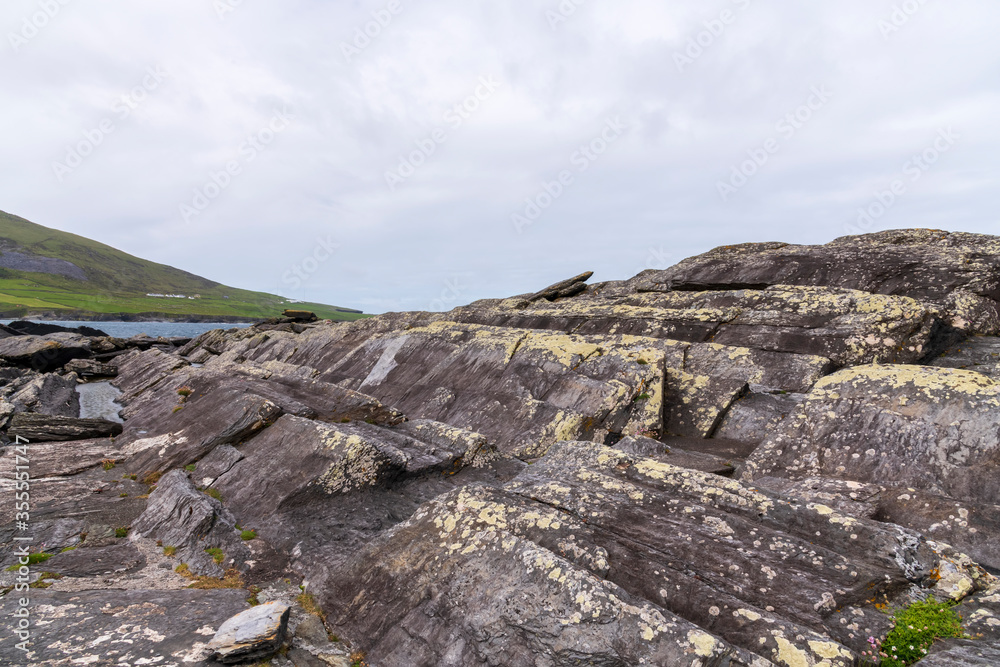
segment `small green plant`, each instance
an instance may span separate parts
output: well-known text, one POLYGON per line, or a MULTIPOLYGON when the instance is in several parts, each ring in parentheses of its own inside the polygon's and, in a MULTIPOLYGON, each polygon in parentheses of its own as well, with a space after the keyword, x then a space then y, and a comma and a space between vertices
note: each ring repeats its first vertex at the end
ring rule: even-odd
POLYGON ((225 560, 225 555, 223 551, 219 548, 208 548, 204 551, 212 556, 214 561, 218 564, 220 564, 225 560))
POLYGON ((163 546, 163 554, 169 557, 174 557, 177 552, 177 546, 163 546))
POLYGON ((942 638, 960 638, 965 636, 961 624, 961 619, 948 602, 941 602, 931 598, 916 602, 894 613, 894 624, 885 639, 880 641, 873 637, 868 638, 870 650, 862 653, 862 658, 869 664, 881 667, 906 667, 914 664, 924 658, 935 641, 942 638))
POLYGON ((648 365, 649 363, 647 360, 643 359, 638 359, 637 362, 640 365, 648 365))
POLYGON ((342 424, 343 423, 350 423, 350 418, 345 417, 340 420, 342 424))
POLYGON ((209 488, 204 490, 205 494, 221 502, 223 499, 220 492, 215 488, 209 488))
POLYGON ((186 466, 185 465, 185 470, 189 472, 194 472, 196 469, 196 464, 193 463, 186 466))
POLYGON ((249 587, 248 591, 250 595, 247 599, 247 603, 252 606, 256 606, 260 604, 259 600, 257 596, 263 590, 260 586, 253 585, 249 587))
POLYGON ((649 400, 651 396, 650 395, 649 393, 643 393, 636 397, 635 401, 640 401, 649 400))
POLYGON ((61 553, 65 553, 76 549, 78 547, 76 546, 69 546, 64 548, 59 552, 61 553))
POLYGON ((364 659, 366 655, 364 651, 356 650, 350 654, 349 659, 351 663, 351 667, 367 667, 367 664, 364 659))
POLYGON ((123 538, 127 537, 130 529, 129 527, 120 527, 115 529, 115 538, 123 538))
POLYGON ((173 408, 172 413, 176 413, 182 410, 184 406, 182 405, 178 405, 173 408))
POLYGON ((186 398, 191 395, 194 391, 189 387, 185 386, 177 389, 177 394, 183 398, 186 398))
POLYGON ((126 473, 123 475, 123 479, 128 479, 134 481, 138 480, 137 479, 137 475, 133 474, 126 473))
POLYGON ((241 538, 245 541, 254 540, 257 536, 256 531, 252 529, 241 530, 241 538))
POLYGON ((124 498, 128 497, 128 493, 125 492, 121 492, 119 496, 120 498, 124 498))
MULTIPOLYGON (((44 552, 37 552, 33 553, 30 553, 27 558, 28 562, 27 565, 29 566, 44 562, 53 556, 52 555, 44 552)), ((7 571, 16 571, 21 565, 19 562, 7 568, 7 571)))
POLYGON ((194 576, 191 572, 189 566, 185 563, 181 563, 175 568, 175 572, 185 577, 189 578, 193 578, 194 576))
POLYGON ((116 460, 108 458, 101 461, 103 469, 106 471, 113 469, 116 465, 116 460))

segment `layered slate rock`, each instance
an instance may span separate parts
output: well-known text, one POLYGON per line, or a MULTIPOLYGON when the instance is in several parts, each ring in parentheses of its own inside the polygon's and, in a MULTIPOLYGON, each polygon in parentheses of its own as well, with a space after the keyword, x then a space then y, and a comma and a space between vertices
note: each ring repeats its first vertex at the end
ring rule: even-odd
POLYGON ((183 472, 175 469, 163 477, 150 497, 147 510, 131 525, 135 535, 155 539, 163 545, 174 547, 179 561, 186 563, 194 574, 221 577, 228 568, 246 569, 246 563, 250 556, 235 527, 236 521, 230 512, 223 507, 221 502, 199 491, 183 472), (216 562, 208 549, 220 549, 225 558, 221 563, 216 562))
POLYGON ((121 424, 102 419, 86 419, 31 413, 22 413, 12 416, 7 433, 14 438, 18 437, 31 442, 44 442, 92 439, 118 435, 124 430, 121 424))
MULTIPOLYGON (((211 346, 220 353, 205 363, 207 368, 231 368, 236 358, 264 373, 291 374, 289 368, 312 369, 318 377, 308 382, 335 384, 369 394, 413 417, 443 421, 487 435, 504 451, 531 458, 559 439, 591 439, 604 442, 622 435, 669 434, 710 437, 731 403, 744 394, 751 382, 782 391, 808 391, 831 364, 828 358, 725 346, 712 343, 696 344, 638 336, 567 335, 556 332, 443 322, 411 327, 405 319, 384 323, 375 334, 360 326, 355 329, 321 327, 297 336, 272 332, 236 334, 226 345, 212 338, 211 346)), ((296 415, 311 417, 310 413, 289 409, 296 415)))
POLYGON ((823 356, 840 365, 879 362, 911 363, 926 357, 954 338, 943 335, 940 320, 929 307, 909 297, 879 295, 860 291, 825 287, 777 286, 759 290, 691 292, 661 291, 643 292, 595 287, 592 293, 551 304, 512 300, 459 308, 447 315, 453 320, 511 327, 553 329, 580 334, 620 333, 691 342, 709 342, 769 351, 823 356))
POLYGON ((630 282, 638 289, 705 290, 758 289, 774 285, 820 286, 849 288, 877 294, 908 296, 933 305, 946 315, 951 325, 959 329, 977 333, 998 333, 997 303, 1000 299, 1000 241, 994 236, 920 229, 916 230, 896 230, 841 238, 823 246, 800 246, 781 243, 753 243, 722 247, 686 260, 666 270, 641 274, 630 282))
POLYGON ((341 577, 328 583, 324 599, 334 611, 336 624, 357 636, 372 637, 368 653, 378 664, 531 664, 529 656, 548 655, 563 663, 572 660, 604 664, 712 664, 728 655, 734 664, 850 665, 869 635, 885 631, 888 619, 874 608, 874 603, 928 577, 939 558, 915 535, 900 528, 842 515, 826 505, 793 503, 735 482, 586 443, 561 443, 501 490, 472 486, 436 499, 348 562, 341 577))
POLYGON ((967 550, 996 567, 1000 562, 990 536, 995 535, 996 507, 1000 502, 1000 481, 995 473, 1000 457, 1000 385, 989 377, 965 370, 907 366, 865 366, 839 372, 824 378, 789 417, 782 422, 747 461, 741 477, 748 482, 765 477, 800 479, 820 477, 887 486, 880 508, 891 520, 911 526, 967 550))
POLYGON ((1000 384, 985 376, 970 371, 907 366, 867 366, 839 372, 823 379, 801 405, 751 457, 742 476, 747 480, 770 475, 795 478, 820 476, 864 482, 901 485, 972 502, 1000 503, 1000 483, 993 471, 1000 456, 1000 384))
POLYGON ((42 336, 16 336, 0 339, 0 359, 14 365, 33 369, 40 372, 49 372, 57 369, 70 360, 89 356, 91 352, 90 339, 75 333, 55 333, 42 336))

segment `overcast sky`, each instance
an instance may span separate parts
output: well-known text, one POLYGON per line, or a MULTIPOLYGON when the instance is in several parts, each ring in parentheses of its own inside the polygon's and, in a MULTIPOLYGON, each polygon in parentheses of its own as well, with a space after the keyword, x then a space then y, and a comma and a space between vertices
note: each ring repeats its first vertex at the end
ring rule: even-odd
POLYGON ((843 0, 837 3, 790 0, 653 1, 649 0, 471 0, 322 2, 315 0, 161 0, 86 2, 82 0, 4 0, 2 5, 0 209, 237 287, 375 311, 449 308, 477 299, 532 291, 585 270, 596 270, 595 280, 625 279, 646 268, 660 268, 717 245, 748 241, 826 242, 844 234, 904 227, 928 227, 998 234, 1000 166, 1000 6, 989 0, 843 0))

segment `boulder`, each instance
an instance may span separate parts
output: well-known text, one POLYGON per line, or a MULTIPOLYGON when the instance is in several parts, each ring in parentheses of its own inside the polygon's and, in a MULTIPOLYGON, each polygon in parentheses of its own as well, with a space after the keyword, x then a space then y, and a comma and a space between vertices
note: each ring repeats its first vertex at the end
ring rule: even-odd
POLYGON ((91 352, 89 339, 74 333, 55 333, 42 336, 17 336, 0 339, 0 359, 13 365, 30 368, 43 373, 56 370, 72 359, 88 357, 91 352))
POLYGON ((33 412, 46 415, 76 418, 80 416, 80 401, 76 390, 78 381, 76 374, 61 375, 48 373, 37 376, 8 397, 8 401, 13 404, 18 412, 33 412))
POLYGON ((79 377, 90 378, 108 378, 117 376, 118 369, 116 364, 104 363, 91 359, 75 359, 64 365, 64 371, 76 373, 79 377))
POLYGON ((284 640, 290 611, 290 607, 276 602, 269 602, 248 609, 225 621, 208 644, 213 653, 213 658, 227 664, 266 659, 275 653, 284 640))

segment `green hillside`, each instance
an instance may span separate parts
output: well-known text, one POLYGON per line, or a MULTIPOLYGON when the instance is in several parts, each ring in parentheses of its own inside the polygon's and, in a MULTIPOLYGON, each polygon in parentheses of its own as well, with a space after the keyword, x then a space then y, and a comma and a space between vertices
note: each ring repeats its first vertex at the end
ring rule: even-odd
POLYGON ((349 320, 367 317, 357 311, 321 304, 291 302, 281 296, 232 288, 178 269, 138 258, 88 238, 48 228, 0 211, 0 319, 27 317, 58 319, 106 320, 117 319, 216 320, 224 321, 255 320, 278 316, 287 308, 313 311, 322 319, 349 320), (146 296, 151 293, 184 297, 146 296))

